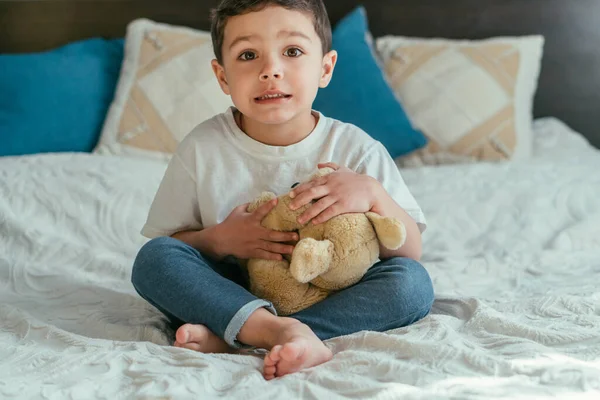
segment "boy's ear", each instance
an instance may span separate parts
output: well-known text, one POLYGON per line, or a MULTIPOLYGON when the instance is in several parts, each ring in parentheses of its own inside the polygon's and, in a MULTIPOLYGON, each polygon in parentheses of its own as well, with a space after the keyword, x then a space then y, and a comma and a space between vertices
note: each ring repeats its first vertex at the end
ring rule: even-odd
POLYGON ((211 62, 211 64, 213 71, 222 90, 226 95, 230 95, 230 93, 224 69, 215 58, 211 62))
POLYGON ((337 61, 337 53, 334 49, 325 54, 323 60, 322 74, 320 79, 319 86, 322 88, 327 87, 332 77, 333 72, 337 61))

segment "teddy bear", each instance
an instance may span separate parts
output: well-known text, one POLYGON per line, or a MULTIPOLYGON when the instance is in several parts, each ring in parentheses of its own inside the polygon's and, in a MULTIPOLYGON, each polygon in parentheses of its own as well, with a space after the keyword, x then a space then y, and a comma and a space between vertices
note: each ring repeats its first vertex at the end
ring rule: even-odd
MULTIPOLYGON (((302 310, 322 300, 336 291, 357 283, 379 258, 380 242, 385 248, 394 250, 402 246, 406 238, 406 229, 402 222, 396 218, 382 216, 373 212, 341 214, 317 225, 308 221, 303 224, 298 223, 297 219, 311 204, 311 203, 292 211, 289 206, 291 200, 289 193, 279 196, 277 204, 261 221, 261 225, 269 229, 281 231, 297 231, 299 239, 291 255, 287 255, 280 261, 250 258, 246 263, 251 292, 257 296, 271 302, 280 316, 289 315, 302 310)), ((278 196, 271 192, 264 192, 248 205, 249 213, 255 210, 261 205, 278 196)), ((333 168, 320 168, 309 180, 331 173, 333 168)))

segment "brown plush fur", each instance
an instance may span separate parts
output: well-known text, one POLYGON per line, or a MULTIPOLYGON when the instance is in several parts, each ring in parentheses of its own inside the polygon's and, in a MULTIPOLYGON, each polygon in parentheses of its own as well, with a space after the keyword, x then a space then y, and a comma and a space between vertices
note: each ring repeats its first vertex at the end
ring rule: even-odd
MULTIPOLYGON (((289 315, 304 309, 322 300, 333 292, 355 284, 379 258, 379 243, 389 249, 397 249, 405 243, 406 231, 404 225, 396 218, 383 217, 372 212, 343 214, 335 217, 321 224, 315 225, 310 222, 303 225, 298 223, 297 219, 311 204, 306 205, 296 210, 291 210, 288 205, 292 200, 288 194, 279 196, 277 204, 263 220, 262 225, 267 228, 280 231, 297 231, 300 239, 296 245, 292 255, 279 262, 259 259, 250 259, 247 264, 250 281, 250 290, 257 296, 272 302, 280 315, 289 315)), ((253 211, 262 204, 276 197, 273 193, 265 192, 251 203, 247 211, 253 211)), ((333 169, 325 168, 319 170, 311 179, 331 173, 333 169)))

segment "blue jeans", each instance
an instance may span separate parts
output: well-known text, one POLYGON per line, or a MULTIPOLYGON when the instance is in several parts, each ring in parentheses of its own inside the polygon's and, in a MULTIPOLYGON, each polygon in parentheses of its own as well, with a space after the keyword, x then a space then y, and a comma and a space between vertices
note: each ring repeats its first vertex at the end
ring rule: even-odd
MULTIPOLYGON (((202 254, 192 247, 176 239, 168 237, 159 237, 149 241, 140 250, 133 265, 132 282, 139 295, 168 317, 175 328, 186 323, 203 324, 233 347, 246 347, 236 339, 241 328, 252 313, 262 307, 276 314, 270 302, 258 298, 249 292, 247 274, 237 263, 216 261, 202 254)), ((411 259, 398 257, 379 262, 369 269, 361 281, 332 295, 308 308, 289 316, 307 324, 321 340, 365 330, 384 331, 409 325, 427 316, 435 299, 431 280, 425 268, 419 263, 411 259)))

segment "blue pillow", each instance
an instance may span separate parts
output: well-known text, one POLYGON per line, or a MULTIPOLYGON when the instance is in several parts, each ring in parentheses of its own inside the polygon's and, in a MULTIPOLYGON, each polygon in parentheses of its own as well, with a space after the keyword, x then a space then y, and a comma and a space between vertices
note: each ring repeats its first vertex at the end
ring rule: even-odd
POLYGON ((330 84, 325 88, 320 88, 312 107, 329 117, 354 124, 382 143, 393 158, 409 153, 426 145, 427 139, 422 133, 413 128, 396 96, 386 80, 385 76, 375 57, 373 48, 367 40, 369 34, 365 8, 360 5, 336 25, 333 31, 332 47, 338 52, 338 60, 330 84))
POLYGON ((95 146, 100 134, 105 116, 113 98, 123 58, 124 39, 113 39, 109 40, 94 38, 72 43, 46 52, 21 54, 0 54, 0 156, 29 154, 45 152, 90 152, 95 146))

